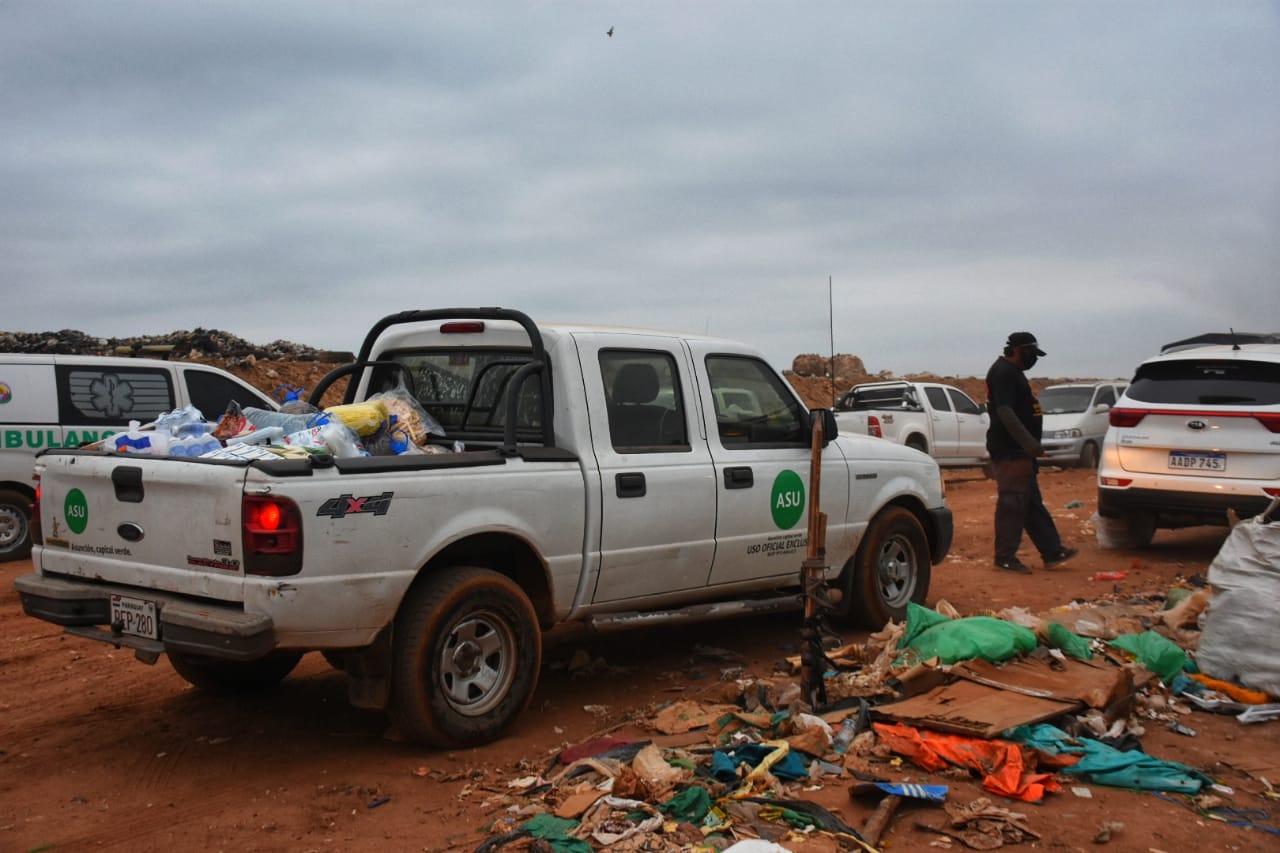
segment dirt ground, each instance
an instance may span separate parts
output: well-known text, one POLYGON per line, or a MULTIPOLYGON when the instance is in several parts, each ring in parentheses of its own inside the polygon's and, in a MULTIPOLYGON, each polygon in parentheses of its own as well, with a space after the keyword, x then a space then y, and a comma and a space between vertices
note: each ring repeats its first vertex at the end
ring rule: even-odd
MULTIPOLYGON (((384 716, 347 706, 345 677, 312 653, 280 687, 227 698, 192 690, 163 660, 153 667, 136 662, 129 651, 73 637, 22 614, 12 579, 32 569, 28 561, 0 566, 0 851, 69 850, 173 851, 468 851, 526 818, 513 811, 527 801, 508 782, 544 771, 563 748, 603 735, 653 737, 642 725, 664 702, 719 698, 727 671, 766 677, 799 648, 799 614, 595 636, 569 631, 552 632, 536 698, 509 738, 482 748, 440 752, 389 740, 384 716), (590 677, 574 677, 568 665, 575 654, 594 660, 590 677), (731 664, 707 648, 724 650, 741 659, 731 664)), ((972 469, 948 473, 948 500, 956 516, 957 536, 951 555, 935 571, 929 604, 945 598, 966 616, 1018 604, 1037 611, 1079 599, 1163 595, 1178 581, 1206 572, 1226 530, 1161 531, 1152 547, 1141 552, 1099 551, 1089 520, 1096 504, 1092 471, 1048 469, 1042 487, 1065 539, 1082 551, 1066 568, 1043 572, 1029 547, 1022 556, 1038 570, 1030 576, 999 575, 989 564, 994 485, 972 469), (1095 572, 1126 571, 1119 583, 1090 580, 1095 572)), ((1117 851, 1276 851, 1279 836, 1209 818, 1192 810, 1186 800, 1064 781, 1063 789, 1036 805, 1005 801, 1042 838, 1032 846, 1054 850, 1091 850, 1104 822, 1121 824, 1105 847, 1117 851)), ((1153 722, 1141 740, 1148 754, 1197 767, 1233 791, 1223 799, 1237 808, 1266 810, 1260 826, 1280 828, 1280 803, 1261 798, 1264 777, 1280 783, 1280 722, 1243 726, 1231 717, 1197 712, 1182 718, 1197 736, 1183 736, 1153 722)), ((860 828, 874 806, 850 799, 847 778, 826 777, 821 787, 799 793, 860 828)), ((914 823, 933 816, 926 806, 902 808, 881 843, 888 850, 926 850, 941 843, 914 823)), ((975 779, 927 774, 906 764, 883 763, 875 769, 888 778, 949 784, 951 802, 967 803, 984 794, 975 779)), ((830 850, 813 840, 791 850, 830 850)), ((861 641, 866 635, 848 632, 845 641, 861 641)))

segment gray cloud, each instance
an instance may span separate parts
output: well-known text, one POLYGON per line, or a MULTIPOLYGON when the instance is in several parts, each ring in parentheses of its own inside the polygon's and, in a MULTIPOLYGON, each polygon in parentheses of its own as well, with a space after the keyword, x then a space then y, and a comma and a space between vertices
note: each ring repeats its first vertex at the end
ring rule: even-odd
POLYGON ((9 1, 0 10, 0 277, 6 296, 0 327, 24 332, 70 327, 101 335, 149 334, 205 325, 263 342, 283 338, 323 347, 355 349, 367 325, 393 310, 451 304, 506 304, 546 319, 646 325, 733 336, 757 343, 782 368, 798 353, 828 350, 828 276, 832 277, 836 351, 858 353, 872 369, 981 374, 1011 329, 1033 328, 1052 355, 1037 369, 1057 375, 1123 376, 1163 342, 1213 328, 1273 330, 1280 315, 1280 97, 1280 19, 1268 2, 1019 3, 592 3, 418 4, 70 2, 9 1))

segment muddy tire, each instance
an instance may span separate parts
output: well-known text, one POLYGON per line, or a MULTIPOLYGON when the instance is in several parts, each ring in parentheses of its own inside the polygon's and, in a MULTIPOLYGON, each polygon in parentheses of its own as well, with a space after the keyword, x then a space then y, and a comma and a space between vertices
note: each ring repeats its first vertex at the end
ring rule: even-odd
POLYGON ((232 661, 179 652, 169 652, 167 656, 174 670, 185 680, 197 688, 210 691, 227 692, 262 689, 276 685, 291 673, 302 657, 302 651, 276 651, 253 661, 232 661))
POLYGON ((928 593, 931 576, 931 563, 928 541, 921 523, 910 511, 900 507, 888 507, 874 517, 847 573, 846 592, 849 596, 848 618, 869 630, 878 630, 891 620, 902 621, 906 618, 908 602, 923 603, 928 593))
POLYGON ((402 734, 417 743, 448 747, 472 746, 497 739, 512 725, 534 694, 541 661, 541 633, 534 608, 520 587, 507 577, 492 570, 475 567, 456 567, 437 572, 410 591, 397 617, 394 630, 390 716, 402 734))
POLYGON ((32 545, 30 525, 31 500, 21 492, 9 489, 0 489, 0 562, 14 561, 25 559, 30 555, 32 545))

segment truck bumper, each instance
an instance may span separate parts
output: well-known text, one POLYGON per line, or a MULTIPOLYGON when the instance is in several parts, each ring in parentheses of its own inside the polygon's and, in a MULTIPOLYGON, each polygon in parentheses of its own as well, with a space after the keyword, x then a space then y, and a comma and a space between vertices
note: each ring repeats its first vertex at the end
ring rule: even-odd
POLYGON ((954 524, 952 511, 947 507, 928 509, 934 535, 930 536, 931 550, 931 562, 936 565, 941 562, 949 551, 954 537, 954 524))
POLYGON ((65 627, 69 633, 150 654, 177 651, 229 660, 253 660, 264 656, 277 646, 271 619, 267 616, 248 614, 234 605, 192 600, 171 594, 63 577, 27 574, 17 577, 14 582, 25 612, 30 616, 65 627), (125 634, 111 624, 110 598, 115 594, 155 603, 159 640, 125 634))

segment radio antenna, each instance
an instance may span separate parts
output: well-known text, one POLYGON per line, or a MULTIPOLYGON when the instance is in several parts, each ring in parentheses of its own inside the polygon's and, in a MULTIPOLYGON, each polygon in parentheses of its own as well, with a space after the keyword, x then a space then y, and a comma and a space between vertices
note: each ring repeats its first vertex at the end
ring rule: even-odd
POLYGON ((833 305, 832 288, 832 276, 829 275, 828 292, 829 328, 829 348, 830 352, 829 371, 831 394, 831 406, 834 411, 836 400, 834 357, 833 305))

